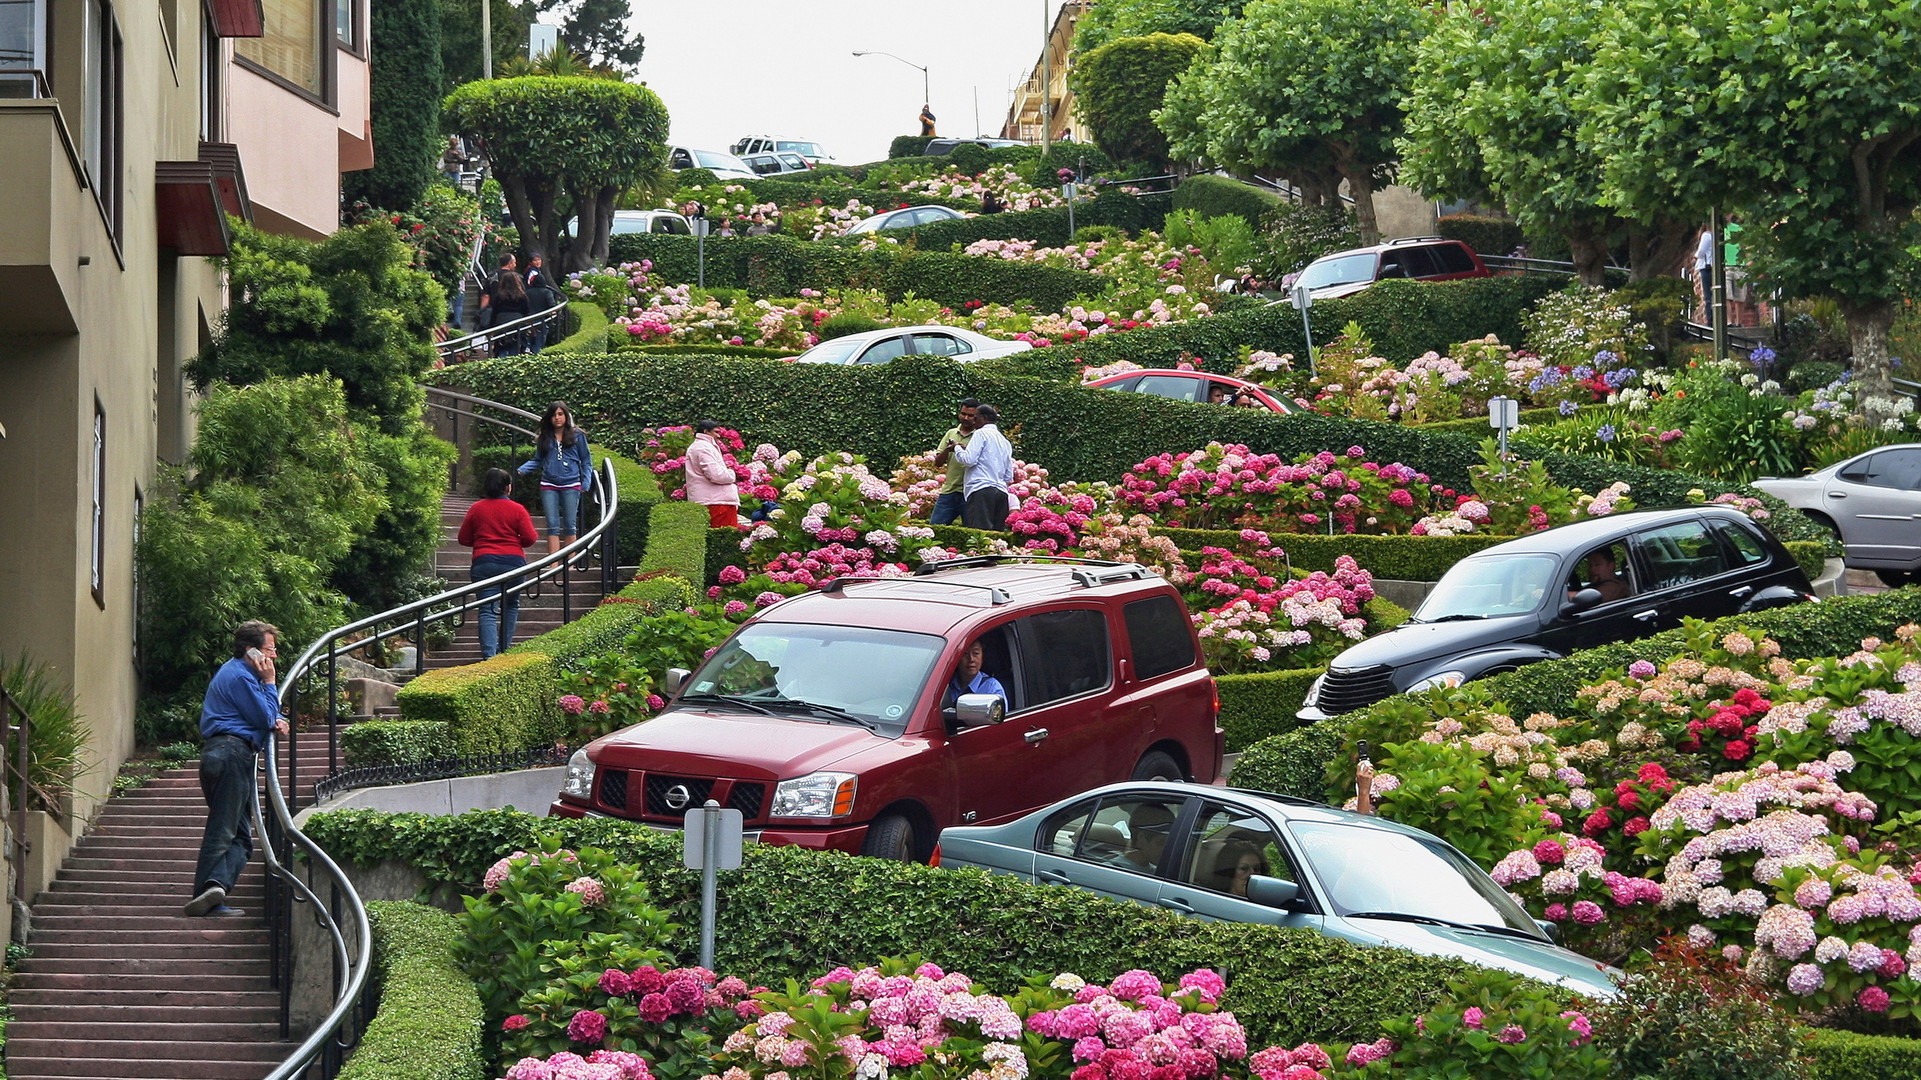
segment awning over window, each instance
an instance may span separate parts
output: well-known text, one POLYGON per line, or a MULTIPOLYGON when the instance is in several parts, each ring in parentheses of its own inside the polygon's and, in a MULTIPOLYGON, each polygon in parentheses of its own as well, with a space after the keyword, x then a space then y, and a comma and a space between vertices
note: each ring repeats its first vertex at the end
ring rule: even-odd
POLYGON ((243 38, 264 36, 264 18, 261 0, 206 0, 206 8, 212 20, 215 34, 223 38, 243 38))
POLYGON ((253 215, 237 145, 229 143, 217 143, 201 142, 198 160, 211 166, 225 212, 251 223, 253 215))
POLYGON ((226 212, 213 166, 203 161, 164 161, 156 163, 156 211, 159 245, 183 255, 210 256, 228 254, 230 241, 226 212))

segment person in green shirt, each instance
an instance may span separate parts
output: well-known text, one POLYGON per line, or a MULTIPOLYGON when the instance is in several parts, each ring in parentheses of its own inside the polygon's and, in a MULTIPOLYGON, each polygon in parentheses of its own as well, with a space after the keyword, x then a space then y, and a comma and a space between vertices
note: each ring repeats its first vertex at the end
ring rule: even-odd
POLYGON ((965 398, 960 404, 957 426, 945 433, 937 447, 934 464, 945 469, 945 477, 929 519, 931 525, 952 525, 961 518, 964 502, 963 484, 965 467, 952 452, 954 448, 967 446, 972 433, 979 425, 976 411, 979 404, 975 398, 965 398))

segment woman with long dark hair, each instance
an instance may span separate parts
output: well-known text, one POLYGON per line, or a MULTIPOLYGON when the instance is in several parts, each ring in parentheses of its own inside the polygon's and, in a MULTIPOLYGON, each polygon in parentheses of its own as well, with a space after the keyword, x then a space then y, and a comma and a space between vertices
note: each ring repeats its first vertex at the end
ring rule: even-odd
MULTIPOLYGON (((457 535, 458 542, 473 549, 471 579, 477 583, 497 577, 527 564, 522 550, 533 545, 537 539, 531 518, 526 509, 510 497, 513 479, 507 471, 496 468, 488 470, 483 480, 483 498, 470 506, 457 535)), ((478 618, 478 634, 483 659, 492 657, 512 644, 520 599, 516 582, 508 583, 516 590, 501 598, 502 586, 493 586, 484 591, 478 618)))
POLYGON ((521 465, 518 470, 522 474, 539 472, 549 555, 576 539, 580 500, 592 488, 593 474, 587 434, 575 425, 571 408, 563 401, 554 401, 543 415, 537 433, 535 458, 521 465))
MULTIPOLYGON (((494 284, 492 295, 492 325, 498 327, 530 315, 529 296, 525 279, 516 271, 509 269, 501 271, 494 284)), ((495 351, 498 356, 516 355, 526 351, 529 334, 524 328, 509 332, 500 338, 495 351)))

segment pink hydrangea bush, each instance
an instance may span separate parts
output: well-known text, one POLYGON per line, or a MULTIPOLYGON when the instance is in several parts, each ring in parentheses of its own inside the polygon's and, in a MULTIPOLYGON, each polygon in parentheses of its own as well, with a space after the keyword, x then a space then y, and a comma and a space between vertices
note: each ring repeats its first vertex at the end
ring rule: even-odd
POLYGON ((523 996, 516 1012, 501 1023, 501 1044, 505 1058, 537 1057, 564 1049, 586 1054, 590 1048, 637 1050, 665 1076, 687 1076, 702 1070, 713 1038, 759 1016, 764 1009, 752 996, 766 992, 766 987, 752 987, 736 977, 718 978, 714 972, 698 967, 664 969, 650 963, 627 968, 586 969, 566 986, 554 985, 523 996))
POLYGON ((1220 528, 1245 525, 1273 532, 1344 533, 1405 533, 1428 510, 1439 490, 1425 474, 1398 463, 1384 465, 1367 460, 1363 447, 1351 447, 1342 455, 1327 450, 1289 463, 1272 454, 1256 454, 1243 445, 1214 443, 1187 454, 1162 453, 1131 467, 1119 492, 1126 505, 1173 527, 1220 528))
POLYGON ((501 1080, 654 1080, 647 1061, 639 1055, 631 1052, 601 1049, 593 1051, 584 1057, 571 1051, 562 1051, 544 1059, 533 1057, 523 1058, 507 1070, 501 1080))
POLYGON ((1189 582, 1190 608, 1209 668, 1218 673, 1309 667, 1328 659, 1367 634, 1363 605, 1374 599, 1372 576, 1347 555, 1338 557, 1334 574, 1316 571, 1303 578, 1288 578, 1278 550, 1269 546, 1265 534, 1250 530, 1258 553, 1249 558, 1218 547, 1203 547, 1201 564, 1189 582))

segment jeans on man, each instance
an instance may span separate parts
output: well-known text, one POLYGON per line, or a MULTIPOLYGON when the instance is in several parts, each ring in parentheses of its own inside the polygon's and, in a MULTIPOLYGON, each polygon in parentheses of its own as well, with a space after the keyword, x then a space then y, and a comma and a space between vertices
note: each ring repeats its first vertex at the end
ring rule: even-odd
POLYGON ((965 503, 965 497, 962 491, 939 493, 928 520, 931 525, 951 525, 960 520, 965 503))
POLYGON ((541 489, 543 512, 548 536, 572 537, 578 534, 579 505, 583 494, 580 488, 546 488, 541 489))
POLYGON ((979 488, 966 497, 963 512, 963 522, 966 527, 986 531, 1005 531, 1006 521, 1011 509, 1008 492, 1004 489, 996 487, 979 488))
MULTIPOLYGON (((490 658, 511 646, 516 626, 520 595, 518 591, 509 592, 501 599, 502 586, 495 585, 481 591, 481 597, 488 598, 479 606, 478 633, 483 659, 490 658)), ((526 564, 525 556, 492 554, 475 557, 472 563, 471 581, 480 582, 511 571, 526 564)))
POLYGON ((215 735, 204 744, 200 764, 200 786, 210 809, 196 868, 196 890, 215 884, 230 892, 252 854, 251 812, 255 793, 255 750, 244 740, 234 735, 215 735))

